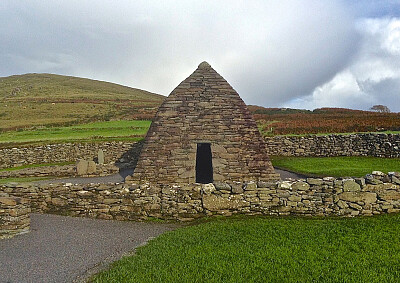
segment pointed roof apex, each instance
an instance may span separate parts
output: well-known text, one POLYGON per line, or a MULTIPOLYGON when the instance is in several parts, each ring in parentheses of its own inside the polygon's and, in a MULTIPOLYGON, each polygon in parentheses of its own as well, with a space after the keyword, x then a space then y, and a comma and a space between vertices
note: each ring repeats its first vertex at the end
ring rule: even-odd
POLYGON ((211 67, 211 65, 205 61, 203 61, 203 62, 199 64, 198 68, 201 69, 210 69, 211 67))

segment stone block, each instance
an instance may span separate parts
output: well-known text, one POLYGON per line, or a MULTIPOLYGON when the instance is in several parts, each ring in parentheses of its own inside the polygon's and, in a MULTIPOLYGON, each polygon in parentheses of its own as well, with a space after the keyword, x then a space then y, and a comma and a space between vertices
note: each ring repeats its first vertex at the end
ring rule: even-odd
POLYGON ((360 185, 353 180, 343 180, 343 191, 346 192, 352 192, 361 191, 361 189, 360 185))
POLYGON ((214 182, 214 185, 217 190, 225 190, 229 191, 231 190, 231 186, 228 184, 224 182, 214 182))
POLYGON ((0 197, 0 204, 8 206, 13 206, 17 205, 17 199, 12 197, 0 197))
POLYGON ((354 202, 375 203, 377 200, 377 195, 376 193, 366 192, 344 192, 338 195, 339 199, 346 201, 353 202, 354 202))
POLYGON ((96 173, 96 163, 93 161, 88 161, 87 172, 87 174, 92 174, 96 173))
POLYGON ((88 161, 86 160, 80 159, 82 160, 79 160, 76 166, 77 171, 77 175, 79 176, 83 175, 87 175, 88 167, 88 161))
POLYGON ((97 156, 98 160, 98 164, 104 164, 104 162, 105 164, 104 153, 102 149, 99 149, 98 152, 97 156))
POLYGON ((313 185, 320 186, 324 184, 324 181, 320 179, 312 178, 307 178, 306 180, 308 184, 313 185))
POLYGON ((229 209, 238 209, 248 205, 248 203, 239 195, 233 195, 229 198, 224 198, 214 195, 204 195, 203 198, 203 205, 205 209, 212 211, 217 211, 229 209))
POLYGON ((306 191, 310 189, 310 185, 307 183, 303 181, 299 181, 297 182, 296 182, 291 185, 292 189, 292 190, 297 191, 297 190, 300 191, 306 191))
POLYGON ((400 200, 400 192, 395 190, 385 190, 383 191, 379 191, 378 194, 379 199, 386 200, 400 200))

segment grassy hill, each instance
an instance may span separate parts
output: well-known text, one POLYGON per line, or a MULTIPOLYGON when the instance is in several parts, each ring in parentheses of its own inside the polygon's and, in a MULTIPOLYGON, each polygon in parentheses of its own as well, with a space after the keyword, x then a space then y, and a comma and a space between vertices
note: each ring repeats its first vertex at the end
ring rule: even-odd
POLYGON ((156 110, 163 100, 164 96, 137 89, 106 82, 68 76, 49 74, 27 74, 0 78, 0 131, 4 131, 43 126, 62 126, 85 123, 95 121, 119 120, 150 119, 154 116, 156 110))
MULTIPOLYGON (((95 122, 127 120, 151 120, 159 106, 165 97, 160 95, 137 89, 106 82, 68 76, 49 74, 27 74, 0 78, 0 134, 0 143, 41 141, 45 142, 46 138, 51 136, 55 139, 64 140, 68 138, 70 132, 78 132, 76 128, 66 129, 67 126, 81 125, 95 122), (57 135, 49 135, 49 126, 57 135)), ((261 131, 265 135, 339 133, 389 131, 400 131, 400 113, 383 113, 337 108, 324 108, 312 110, 306 110, 282 108, 267 108, 249 105, 249 108, 257 122, 261 131)), ((115 138, 137 137, 136 131, 126 131, 126 124, 99 124, 98 129, 88 131, 80 130, 80 137, 88 139, 103 139, 111 135, 115 138)), ((132 121, 129 127, 136 127, 132 121)), ((145 130, 140 125, 141 131, 145 130)))

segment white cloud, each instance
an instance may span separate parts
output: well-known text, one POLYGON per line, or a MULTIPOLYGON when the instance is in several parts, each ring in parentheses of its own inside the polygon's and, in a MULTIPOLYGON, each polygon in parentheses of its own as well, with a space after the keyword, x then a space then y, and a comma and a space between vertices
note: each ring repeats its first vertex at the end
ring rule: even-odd
POLYGON ((396 105, 392 110, 400 108, 397 99, 399 85, 399 20, 387 18, 363 19, 356 24, 355 15, 360 16, 363 11, 369 16, 382 17, 398 6, 397 2, 380 4, 375 1, 315 0, 301 1, 297 0, 267 1, 258 0, 152 1, 64 0, 21 1, 1 0, 0 7, 0 76, 32 72, 47 72, 79 76, 115 82, 167 95, 181 81, 189 75, 201 61, 206 60, 231 83, 248 104, 256 104, 268 107, 285 106, 304 108, 332 106, 367 108, 376 103, 396 105))
POLYGON ((352 25, 352 17, 341 2, 311 0, 303 2, 298 0, 268 1, 232 1, 56 1, 1 1, 6 8, 0 10, 0 46, 4 52, 0 56, 0 75, 44 71, 88 77, 116 82, 157 92, 167 94, 181 81, 192 72, 201 61, 207 60, 237 89, 246 102, 273 106, 310 91, 317 85, 327 80, 346 65, 356 50, 358 39, 352 25), (27 58, 26 62, 11 58, 27 58), (8 53, 13 55, 5 58, 8 53))
POLYGON ((339 73, 330 81, 315 88, 311 95, 284 104, 288 107, 317 108, 320 107, 348 107, 358 109, 367 109, 376 104, 382 104, 386 105, 393 111, 400 112, 400 18, 380 18, 376 19, 364 19, 359 21, 357 26, 363 37, 363 42, 359 52, 352 64, 339 73))

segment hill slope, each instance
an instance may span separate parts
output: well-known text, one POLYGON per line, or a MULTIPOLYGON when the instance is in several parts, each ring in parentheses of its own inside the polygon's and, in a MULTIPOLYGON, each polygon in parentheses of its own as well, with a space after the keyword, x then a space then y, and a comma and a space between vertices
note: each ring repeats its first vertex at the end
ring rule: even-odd
POLYGON ((0 131, 37 126, 66 125, 94 121, 128 119, 151 119, 164 98, 163 96, 142 90, 105 82, 68 76, 49 74, 27 74, 0 78, 0 131))

